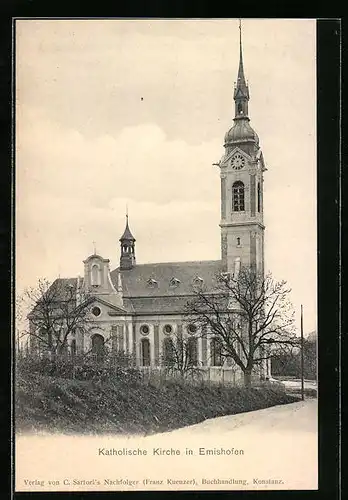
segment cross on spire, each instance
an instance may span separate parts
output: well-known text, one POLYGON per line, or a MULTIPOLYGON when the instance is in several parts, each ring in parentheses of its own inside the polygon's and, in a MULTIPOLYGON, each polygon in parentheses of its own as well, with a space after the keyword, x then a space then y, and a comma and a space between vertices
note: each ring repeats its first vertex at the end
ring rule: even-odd
POLYGON ((240 52, 241 54, 242 42, 242 36, 241 32, 242 34, 241 23, 241 19, 239 19, 239 23, 240 37, 240 52))
POLYGON ((94 255, 98 254, 97 253, 96 248, 96 242, 95 241, 91 242, 93 243, 93 247, 94 255))

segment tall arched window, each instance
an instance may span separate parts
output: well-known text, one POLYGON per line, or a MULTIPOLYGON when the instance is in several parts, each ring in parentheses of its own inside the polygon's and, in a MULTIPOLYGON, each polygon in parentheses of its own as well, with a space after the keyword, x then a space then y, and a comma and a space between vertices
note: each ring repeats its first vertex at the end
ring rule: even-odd
POLYGON ((100 284, 100 272, 99 265, 97 264, 93 264, 91 271, 91 280, 92 286, 99 286, 100 284))
POLYGON ((71 355, 74 356, 76 355, 76 341, 74 338, 71 342, 70 349, 71 355))
POLYGON ((150 343, 149 339, 142 339, 141 342, 141 360, 142 366, 150 366, 151 357, 150 352, 150 343))
POLYGON ((258 182, 257 187, 257 209, 259 213, 261 210, 261 197, 260 182, 258 182))
POLYGON ((211 365, 214 366, 221 366, 222 364, 222 350, 221 345, 217 340, 216 338, 212 338, 210 346, 211 346, 211 365))
POLYGON ((191 366, 196 366, 198 363, 198 349, 197 338, 191 336, 188 340, 188 361, 191 366))
POLYGON ((233 184, 232 189, 232 207, 233 211, 244 211, 245 209, 244 196, 244 186, 243 182, 239 181, 237 181, 233 184))
POLYGON ((172 365, 174 361, 174 351, 173 340, 170 338, 164 338, 163 343, 163 356, 165 365, 172 365))

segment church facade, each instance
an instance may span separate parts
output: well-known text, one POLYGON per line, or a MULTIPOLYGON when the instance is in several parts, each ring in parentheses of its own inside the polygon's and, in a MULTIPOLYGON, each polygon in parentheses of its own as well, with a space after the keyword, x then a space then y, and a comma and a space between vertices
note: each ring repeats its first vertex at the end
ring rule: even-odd
MULTIPOLYGON (((84 260, 84 276, 66 280, 78 287, 82 286, 91 291, 94 299, 91 305, 91 328, 88 334, 76 333, 69 341, 69 348, 77 353, 94 351, 108 339, 121 350, 134 356, 137 366, 159 367, 165 351, 166 339, 179 333, 188 336, 193 339, 195 361, 200 368, 209 372, 209 378, 216 379, 222 376, 236 382, 241 375, 233 364, 216 355, 213 339, 196 331, 195 325, 187 324, 184 317, 185 306, 193 295, 193 284, 202 282, 208 288, 213 285, 214 276, 222 272, 237 273, 240 266, 253 266, 263 274, 264 268, 263 177, 265 165, 257 134, 250 125, 249 112, 249 90, 244 73, 242 47, 240 40, 240 57, 237 80, 233 96, 235 108, 233 123, 224 138, 224 153, 218 165, 221 185, 221 260, 140 264, 136 262, 136 240, 131 231, 127 215, 125 230, 120 239, 120 262, 116 269, 110 269, 109 260, 95 253, 84 260)), ((269 375, 269 364, 265 362, 263 375, 269 375)))

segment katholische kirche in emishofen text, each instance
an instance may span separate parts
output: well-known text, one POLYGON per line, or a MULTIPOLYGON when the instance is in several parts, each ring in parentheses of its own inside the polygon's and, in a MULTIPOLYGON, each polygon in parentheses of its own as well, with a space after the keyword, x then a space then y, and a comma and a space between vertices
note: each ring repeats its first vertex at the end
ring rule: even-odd
MULTIPOLYGON (((125 229, 120 239, 120 255, 119 266, 111 271, 109 264, 110 260, 95 253, 84 259, 84 276, 73 278, 57 278, 69 284, 86 287, 93 295, 94 299, 91 305, 91 326, 87 334, 76 331, 68 340, 69 349, 76 354, 91 351, 97 351, 107 339, 111 339, 114 345, 133 356, 138 366, 159 367, 164 359, 167 339, 181 334, 190 337, 194 362, 213 380, 218 380, 223 376, 226 381, 237 382, 242 379, 242 373, 232 360, 221 357, 215 349, 213 339, 206 335, 202 336, 194 324, 187 323, 183 312, 188 301, 193 298, 194 285, 203 283, 209 289, 218 273, 224 272, 237 273, 241 266, 255 266, 259 272, 264 273, 263 175, 266 169, 257 134, 250 125, 249 110, 249 89, 244 73, 241 32, 239 50, 240 50, 238 74, 233 93, 234 107, 233 123, 224 138, 224 153, 217 166, 220 170, 221 194, 221 260, 140 264, 136 262, 136 240, 131 230, 127 215, 125 229)), ((263 377, 270 375, 270 363, 265 362, 258 374, 263 377)))

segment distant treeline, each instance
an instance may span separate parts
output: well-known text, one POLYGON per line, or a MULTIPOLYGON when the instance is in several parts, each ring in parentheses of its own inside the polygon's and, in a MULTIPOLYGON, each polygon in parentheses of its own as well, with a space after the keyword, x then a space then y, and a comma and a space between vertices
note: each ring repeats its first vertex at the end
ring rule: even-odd
MULTIPOLYGON (((301 353, 299 349, 295 349, 297 350, 290 353, 282 353, 272 357, 272 375, 277 376, 292 376, 297 378, 301 378, 301 353)), ((304 377, 308 379, 316 379, 317 373, 317 364, 316 339, 304 339, 304 377)))

